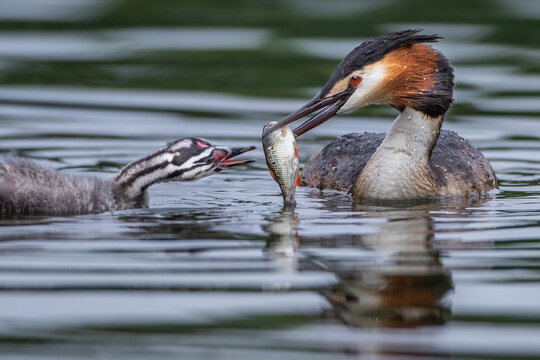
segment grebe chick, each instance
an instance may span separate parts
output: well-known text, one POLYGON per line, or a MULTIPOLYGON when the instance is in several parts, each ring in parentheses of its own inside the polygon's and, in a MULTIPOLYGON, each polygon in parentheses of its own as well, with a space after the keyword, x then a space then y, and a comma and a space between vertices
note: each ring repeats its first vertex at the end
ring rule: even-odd
POLYGON ((148 206, 147 188, 159 182, 178 181, 193 181, 216 173, 229 167, 249 163, 253 160, 235 159, 230 158, 255 148, 249 147, 233 148, 213 145, 205 140, 197 138, 187 138, 171 142, 161 149, 126 166, 112 180, 104 180, 93 177, 77 175, 61 172, 24 159, 12 158, 0 158, 0 216, 29 215, 68 215, 92 213, 134 208, 144 208, 148 206))
POLYGON ((363 43, 354 49, 343 59, 320 92, 310 102, 275 125, 268 132, 297 120, 319 109, 324 109, 293 131, 296 137, 321 124, 337 114, 361 108, 371 104, 384 103, 396 108, 400 113, 387 134, 351 134, 338 138, 308 160, 302 172, 302 184, 315 188, 351 191, 356 200, 372 199, 379 200, 408 199, 460 195, 484 192, 497 187, 496 178, 488 160, 466 140, 451 131, 440 130, 444 116, 453 101, 453 69, 442 54, 424 43, 437 41, 440 37, 433 35, 418 35, 419 30, 406 30, 385 35, 363 43))

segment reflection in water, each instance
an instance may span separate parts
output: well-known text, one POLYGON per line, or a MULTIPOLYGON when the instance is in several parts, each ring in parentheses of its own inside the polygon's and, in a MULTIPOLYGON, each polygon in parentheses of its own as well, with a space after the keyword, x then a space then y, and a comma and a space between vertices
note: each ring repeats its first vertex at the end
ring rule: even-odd
POLYGON ((296 256, 296 251, 300 241, 297 229, 299 222, 297 214, 294 206, 284 206, 280 212, 272 216, 267 217, 268 223, 262 229, 267 233, 266 248, 268 255, 278 264, 278 268, 285 272, 298 272, 298 260, 296 256))
MULTIPOLYGON (((452 292, 453 286, 450 271, 442 266, 438 250, 433 247, 434 233, 430 212, 472 212, 471 208, 482 204, 486 199, 461 199, 442 202, 406 203, 391 206, 371 205, 356 205, 353 210, 359 213, 362 218, 381 218, 387 221, 380 224, 380 232, 360 235, 360 241, 354 245, 377 252, 376 263, 364 264, 356 264, 349 260, 331 261, 324 264, 327 270, 337 274, 340 283, 330 289, 320 290, 321 294, 329 301, 338 318, 348 325, 367 327, 379 327, 406 328, 430 325, 442 325, 450 315, 451 307, 449 296, 452 292)), ((276 215, 267 217, 268 224, 263 227, 268 236, 266 248, 274 260, 280 264, 280 268, 291 273, 313 266, 306 262, 298 263, 295 253, 299 240, 297 229, 299 222, 297 215, 293 210, 285 208, 276 215)), ((329 208, 343 208, 342 200, 329 197, 325 205, 329 208)))
POLYGON ((399 209, 366 207, 366 217, 381 217, 383 212, 388 221, 381 225, 381 233, 362 235, 363 244, 366 248, 384 253, 377 264, 368 268, 358 269, 351 267, 335 271, 341 281, 334 290, 326 295, 341 319, 346 323, 357 326, 408 327, 427 325, 443 324, 445 316, 450 312, 450 303, 442 300, 452 289, 451 273, 443 268, 439 260, 439 252, 432 247, 433 234, 429 214, 429 209, 424 207, 399 209))
POLYGON ((414 327, 428 325, 443 325, 450 314, 451 305, 448 295, 452 293, 453 286, 450 271, 444 268, 440 262, 439 253, 433 246, 434 235, 430 211, 464 210, 473 205, 479 205, 483 200, 461 199, 442 203, 437 202, 427 203, 405 203, 398 207, 367 205, 355 205, 354 210, 366 213, 361 216, 387 219, 380 227, 380 233, 362 235, 362 243, 365 248, 381 253, 376 264, 368 267, 358 268, 349 264, 336 268, 335 272, 340 280, 339 285, 325 295, 341 319, 347 324, 357 326, 404 327, 414 327))

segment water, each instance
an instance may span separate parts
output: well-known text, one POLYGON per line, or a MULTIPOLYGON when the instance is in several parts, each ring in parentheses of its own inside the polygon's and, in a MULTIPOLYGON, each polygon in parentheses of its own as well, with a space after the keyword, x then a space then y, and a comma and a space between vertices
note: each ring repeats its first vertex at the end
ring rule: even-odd
MULTIPOLYGON (((247 167, 232 169, 199 182, 161 184, 150 189, 150 208, 74 217, 32 217, 0 220, 0 353, 8 359, 138 359, 142 358, 231 359, 336 359, 357 358, 410 359, 415 358, 522 359, 540 358, 540 145, 539 4, 535 1, 456 1, 447 5, 425 1, 342 1, 337 5, 322 1, 197 2, 95 1, 1 0, 0 7, 0 147, 1 153, 33 158, 62 170, 109 178, 128 162, 178 137, 199 136, 226 145, 260 145, 251 155, 257 162, 247 167), (362 39, 411 26, 446 36, 438 45, 456 67, 456 101, 443 126, 471 140, 491 161, 501 188, 486 198, 389 207, 354 207, 348 194, 298 189, 296 211, 282 210, 279 189, 266 170, 259 139, 262 126, 298 108, 322 86, 338 61, 362 39)), ((336 118, 298 139, 301 162, 338 135, 353 131, 386 132, 397 113, 387 107, 375 106, 336 118)))

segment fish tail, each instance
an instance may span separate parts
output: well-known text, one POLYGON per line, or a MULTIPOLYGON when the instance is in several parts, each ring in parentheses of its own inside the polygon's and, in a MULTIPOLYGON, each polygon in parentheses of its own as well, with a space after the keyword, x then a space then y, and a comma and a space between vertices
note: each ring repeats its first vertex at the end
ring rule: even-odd
POLYGON ((290 192, 284 196, 284 202, 287 204, 291 205, 295 205, 296 203, 295 196, 295 192, 293 187, 293 191, 290 192))

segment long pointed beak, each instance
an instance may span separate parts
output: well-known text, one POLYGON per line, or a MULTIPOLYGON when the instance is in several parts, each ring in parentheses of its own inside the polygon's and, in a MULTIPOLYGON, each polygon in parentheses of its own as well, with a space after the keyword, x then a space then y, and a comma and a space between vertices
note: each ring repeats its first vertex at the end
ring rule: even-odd
POLYGON ((256 148, 255 146, 250 146, 248 147, 235 147, 230 149, 230 153, 221 161, 219 163, 217 166, 219 169, 223 169, 228 168, 233 166, 242 165, 254 162, 256 160, 250 159, 231 159, 234 157, 241 154, 252 150, 256 148))
POLYGON ((312 129, 328 120, 335 115, 348 99, 354 90, 355 89, 351 87, 341 92, 325 98, 320 99, 318 95, 302 107, 279 122, 270 127, 264 132, 263 137, 272 132, 297 120, 322 108, 326 107, 326 108, 293 130, 294 135, 297 137, 312 129))

